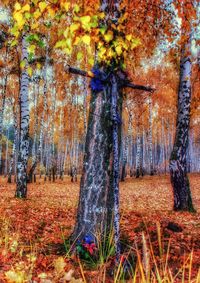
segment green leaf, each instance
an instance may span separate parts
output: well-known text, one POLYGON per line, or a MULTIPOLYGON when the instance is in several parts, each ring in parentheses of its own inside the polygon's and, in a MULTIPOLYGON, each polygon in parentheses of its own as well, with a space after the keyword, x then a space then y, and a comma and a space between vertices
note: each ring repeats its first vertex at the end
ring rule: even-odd
POLYGON ((40 40, 38 42, 39 47, 44 48, 45 46, 45 45, 44 41, 40 40))
POLYGON ((100 30, 101 34, 105 34, 105 33, 107 29, 107 27, 106 26, 102 26, 101 28, 100 26, 100 30))
POLYGON ((88 24, 90 22, 91 18, 91 17, 87 15, 88 16, 84 16, 80 17, 80 20, 83 25, 88 24))
POLYGON ((28 61, 32 61, 34 57, 34 53, 30 52, 28 55, 28 61))
POLYGON ((83 57, 83 53, 82 52, 78 52, 77 56, 77 60, 81 60, 83 57))
POLYGON ((32 35, 34 36, 34 40, 39 41, 40 39, 38 35, 36 34, 32 35))
POLYGON ((80 11, 80 7, 76 4, 75 3, 74 9, 73 9, 75 13, 78 13, 80 11))
POLYGON ((28 12, 27 12, 24 14, 26 19, 30 19, 31 18, 31 14, 28 12))
POLYGON ((12 47, 16 46, 18 42, 17 40, 13 40, 10 45, 12 47))
POLYGON ((34 35, 32 34, 26 37, 26 42, 30 43, 31 42, 34 40, 34 35))
POLYGON ((20 68, 23 70, 24 69, 26 65, 26 61, 24 60, 20 62, 20 68))

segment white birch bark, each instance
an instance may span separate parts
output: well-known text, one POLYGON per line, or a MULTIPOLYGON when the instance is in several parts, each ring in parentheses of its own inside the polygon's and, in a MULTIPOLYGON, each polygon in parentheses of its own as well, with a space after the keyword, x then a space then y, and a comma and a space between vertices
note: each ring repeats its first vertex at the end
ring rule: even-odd
POLYGON ((23 70, 21 70, 20 85, 19 101, 20 105, 20 122, 19 145, 19 150, 17 166, 17 185, 16 192, 15 196, 19 198, 26 198, 27 194, 27 165, 29 153, 29 96, 28 98, 29 90, 28 92, 29 84, 29 77, 27 72, 28 58, 27 46, 26 37, 24 34, 22 37, 22 44, 21 61, 25 61, 25 66, 23 70))

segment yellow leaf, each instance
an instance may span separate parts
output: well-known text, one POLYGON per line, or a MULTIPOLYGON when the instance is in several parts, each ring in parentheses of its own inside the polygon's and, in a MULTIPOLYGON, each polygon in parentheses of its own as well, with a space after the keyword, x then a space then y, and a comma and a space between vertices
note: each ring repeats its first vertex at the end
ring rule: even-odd
POLYGON ((104 19, 105 18, 105 14, 106 13, 102 12, 98 14, 98 16, 100 19, 104 19))
POLYGON ((72 42, 71 38, 67 38, 66 41, 66 48, 67 46, 70 50, 71 49, 72 43, 72 42))
POLYGON ((79 29, 80 25, 79 23, 73 23, 70 27, 70 32, 72 33, 77 30, 79 29))
POLYGON ((55 14, 55 10, 51 8, 49 8, 48 11, 50 17, 53 18, 54 18, 55 14))
POLYGON ((64 9, 65 7, 66 12, 68 12, 70 7, 70 2, 67 2, 63 4, 64 9))
POLYGON ((32 0, 32 2, 35 4, 33 5, 37 5, 39 0, 32 0))
POLYGON ((69 28, 67 27, 63 34, 65 38, 68 38, 69 30, 69 28))
POLYGON ((46 279, 47 278, 47 274, 45 273, 41 273, 37 276, 42 279, 46 279))
POLYGON ((55 48, 64 48, 66 45, 66 41, 65 40, 62 40, 57 42, 56 41, 55 48))
POLYGON ((18 27, 16 24, 10 31, 12 35, 16 37, 16 38, 19 37, 19 33, 20 35, 18 28, 18 27))
POLYGON ((41 69, 41 65, 42 64, 38 63, 37 62, 36 67, 39 71, 41 69))
POLYGON ((74 12, 78 13, 80 11, 80 7, 76 4, 74 6, 74 12))
POLYGON ((37 21, 35 24, 34 22, 31 26, 32 31, 33 30, 38 28, 39 27, 39 23, 37 21))
POLYGON ((38 8, 34 13, 33 15, 35 19, 38 19, 41 15, 41 13, 38 8))
POLYGON ((13 17, 16 21, 18 26, 18 28, 20 31, 23 27, 25 23, 25 19, 23 17, 23 13, 22 15, 21 11, 17 11, 19 12, 14 12, 13 17))
POLYGON ((30 77, 31 77, 33 73, 33 69, 30 67, 28 67, 27 72, 30 77))
POLYGON ((108 58, 112 58, 116 57, 116 56, 113 50, 111 49, 109 49, 109 51, 107 53, 108 58))
POLYGON ((75 39, 75 40, 73 44, 74 45, 78 45, 79 44, 81 39, 79 39, 81 38, 77 36, 75 39))
POLYGON ((42 14, 44 10, 45 10, 47 6, 46 2, 42 1, 44 2, 40 2, 39 4, 39 8, 41 12, 42 14))
POLYGON ((17 45, 18 41, 16 39, 12 41, 10 46, 12 47, 17 45))
POLYGON ((94 77, 94 73, 90 71, 88 71, 88 75, 91 77, 94 77))
POLYGON ((132 40, 131 49, 133 49, 142 44, 141 43, 141 42, 139 38, 134 39, 132 40))
POLYGON ((90 44, 91 39, 89 35, 84 35, 82 38, 83 43, 84 43, 88 45, 90 44))
POLYGON ((92 67, 94 64, 94 58, 90 58, 88 61, 88 62, 92 67))
POLYGON ((106 53, 106 49, 103 45, 99 50, 98 55, 100 59, 102 59, 104 54, 106 53))
POLYGON ((80 17, 80 20, 82 24, 88 24, 90 21, 91 17, 89 16, 82 16, 84 17, 80 17))
POLYGON ((23 283, 25 279, 24 272, 22 272, 18 271, 18 272, 11 270, 10 270, 6 272, 5 275, 7 280, 9 280, 6 282, 15 283, 23 283))
POLYGON ((122 47, 118 45, 118 47, 117 45, 115 49, 117 54, 119 57, 122 53, 122 47))
POLYGON ((36 48, 36 46, 35 45, 31 45, 29 46, 28 47, 28 52, 30 53, 34 53, 34 52, 36 48))
POLYGON ((66 265, 65 261, 64 261, 63 257, 61 257, 57 258, 54 262, 54 267, 56 272, 59 273, 63 272, 66 265))
POLYGON ((17 11, 21 10, 21 5, 18 1, 17 3, 15 3, 14 9, 17 11))
POLYGON ((31 5, 27 4, 23 6, 22 9, 23 12, 29 12, 30 10, 30 6, 31 5))
POLYGON ((126 34, 126 39, 129 41, 131 41, 132 37, 131 33, 130 35, 129 33, 127 36, 126 34))
POLYGON ((20 68, 23 70, 24 69, 26 65, 26 60, 25 62, 24 60, 20 62, 20 68))
MULTIPOLYGON (((123 40, 122 45, 125 50, 128 50, 128 46, 126 42, 125 43, 123 40)), ((128 42, 128 44, 129 44, 129 43, 128 42)))
POLYGON ((107 43, 111 41, 113 38, 113 31, 108 31, 104 36, 104 38, 107 43))
POLYGON ((19 24, 23 19, 23 16, 21 12, 22 11, 18 12, 20 11, 16 12, 14 12, 13 17, 19 24))
POLYGON ((72 50, 68 48, 64 48, 63 50, 67 55, 71 55, 72 50))

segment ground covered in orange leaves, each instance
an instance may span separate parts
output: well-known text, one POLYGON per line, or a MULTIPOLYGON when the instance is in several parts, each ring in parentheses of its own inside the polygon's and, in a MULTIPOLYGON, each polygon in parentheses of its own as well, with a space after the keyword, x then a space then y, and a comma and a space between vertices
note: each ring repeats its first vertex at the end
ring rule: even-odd
MULTIPOLYGON (((36 184, 30 184, 28 188, 28 197, 26 201, 14 199, 15 184, 7 184, 6 179, 1 178, 0 185, 0 282, 113 282, 113 278, 104 276, 104 280, 98 276, 101 272, 97 270, 84 270, 79 261, 72 257, 65 257, 65 250, 63 246, 63 239, 67 238, 72 231, 75 219, 79 188, 79 183, 71 183, 69 178, 65 177, 64 181, 58 180, 54 183, 46 182, 42 179, 38 179, 36 184)), ((164 252, 168 253, 167 268, 171 269, 172 274, 178 270, 183 262, 187 263, 186 269, 190 269, 188 282, 195 276, 196 280, 200 264, 200 196, 199 191, 200 175, 193 173, 190 177, 194 205, 197 212, 192 214, 185 212, 173 212, 173 197, 169 179, 169 176, 162 176, 146 177, 138 179, 129 178, 124 182, 120 184, 121 204, 121 225, 122 237, 128 239, 129 243, 138 248, 138 251, 142 251, 142 235, 147 235, 155 252, 154 257, 158 257, 158 252, 164 252), (175 232, 168 228, 169 222, 176 224, 183 231, 175 232), (170 247, 167 252, 164 246, 170 241, 170 247), (163 251, 160 251, 159 238, 162 242, 163 251), (187 262, 187 257, 192 251, 192 255, 187 262)), ((175 282, 183 282, 177 274, 175 282)))

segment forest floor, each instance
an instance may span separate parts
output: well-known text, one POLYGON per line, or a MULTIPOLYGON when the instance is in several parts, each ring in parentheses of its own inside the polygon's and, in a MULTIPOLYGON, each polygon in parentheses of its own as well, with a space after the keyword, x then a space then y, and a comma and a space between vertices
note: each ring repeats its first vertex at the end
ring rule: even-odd
MULTIPOLYGON (((65 252, 63 248, 63 239, 68 237, 72 231, 75 219, 79 190, 79 183, 71 183, 70 178, 65 176, 64 181, 58 180, 54 183, 46 182, 42 179, 38 179, 36 184, 28 184, 28 199, 25 201, 14 198, 15 184, 7 184, 7 180, 3 176, 0 180, 0 282, 41 282, 45 283, 54 282, 115 282, 107 276, 103 281, 100 277, 101 270, 83 270, 82 265, 76 258, 65 257, 65 252)), ((150 242, 155 252, 153 256, 154 260, 159 258, 158 249, 162 253, 168 254, 167 267, 172 275, 177 274, 173 282, 199 282, 200 278, 195 279, 200 268, 200 196, 199 192, 200 174, 190 174, 192 195, 196 213, 178 212, 173 212, 173 196, 169 176, 160 176, 146 177, 137 179, 131 178, 120 184, 121 206, 121 225, 122 237, 129 239, 130 243, 137 246, 139 251, 142 251, 142 234, 148 235, 150 242), (184 262, 184 269, 188 271, 188 279, 182 281, 179 271, 184 262), (182 231, 176 232, 171 230, 169 222, 173 222, 182 231), (170 238, 170 246, 168 252, 166 246, 170 238), (192 252, 191 258, 186 257, 192 252)), ((136 283, 143 282, 136 279, 136 283)))

